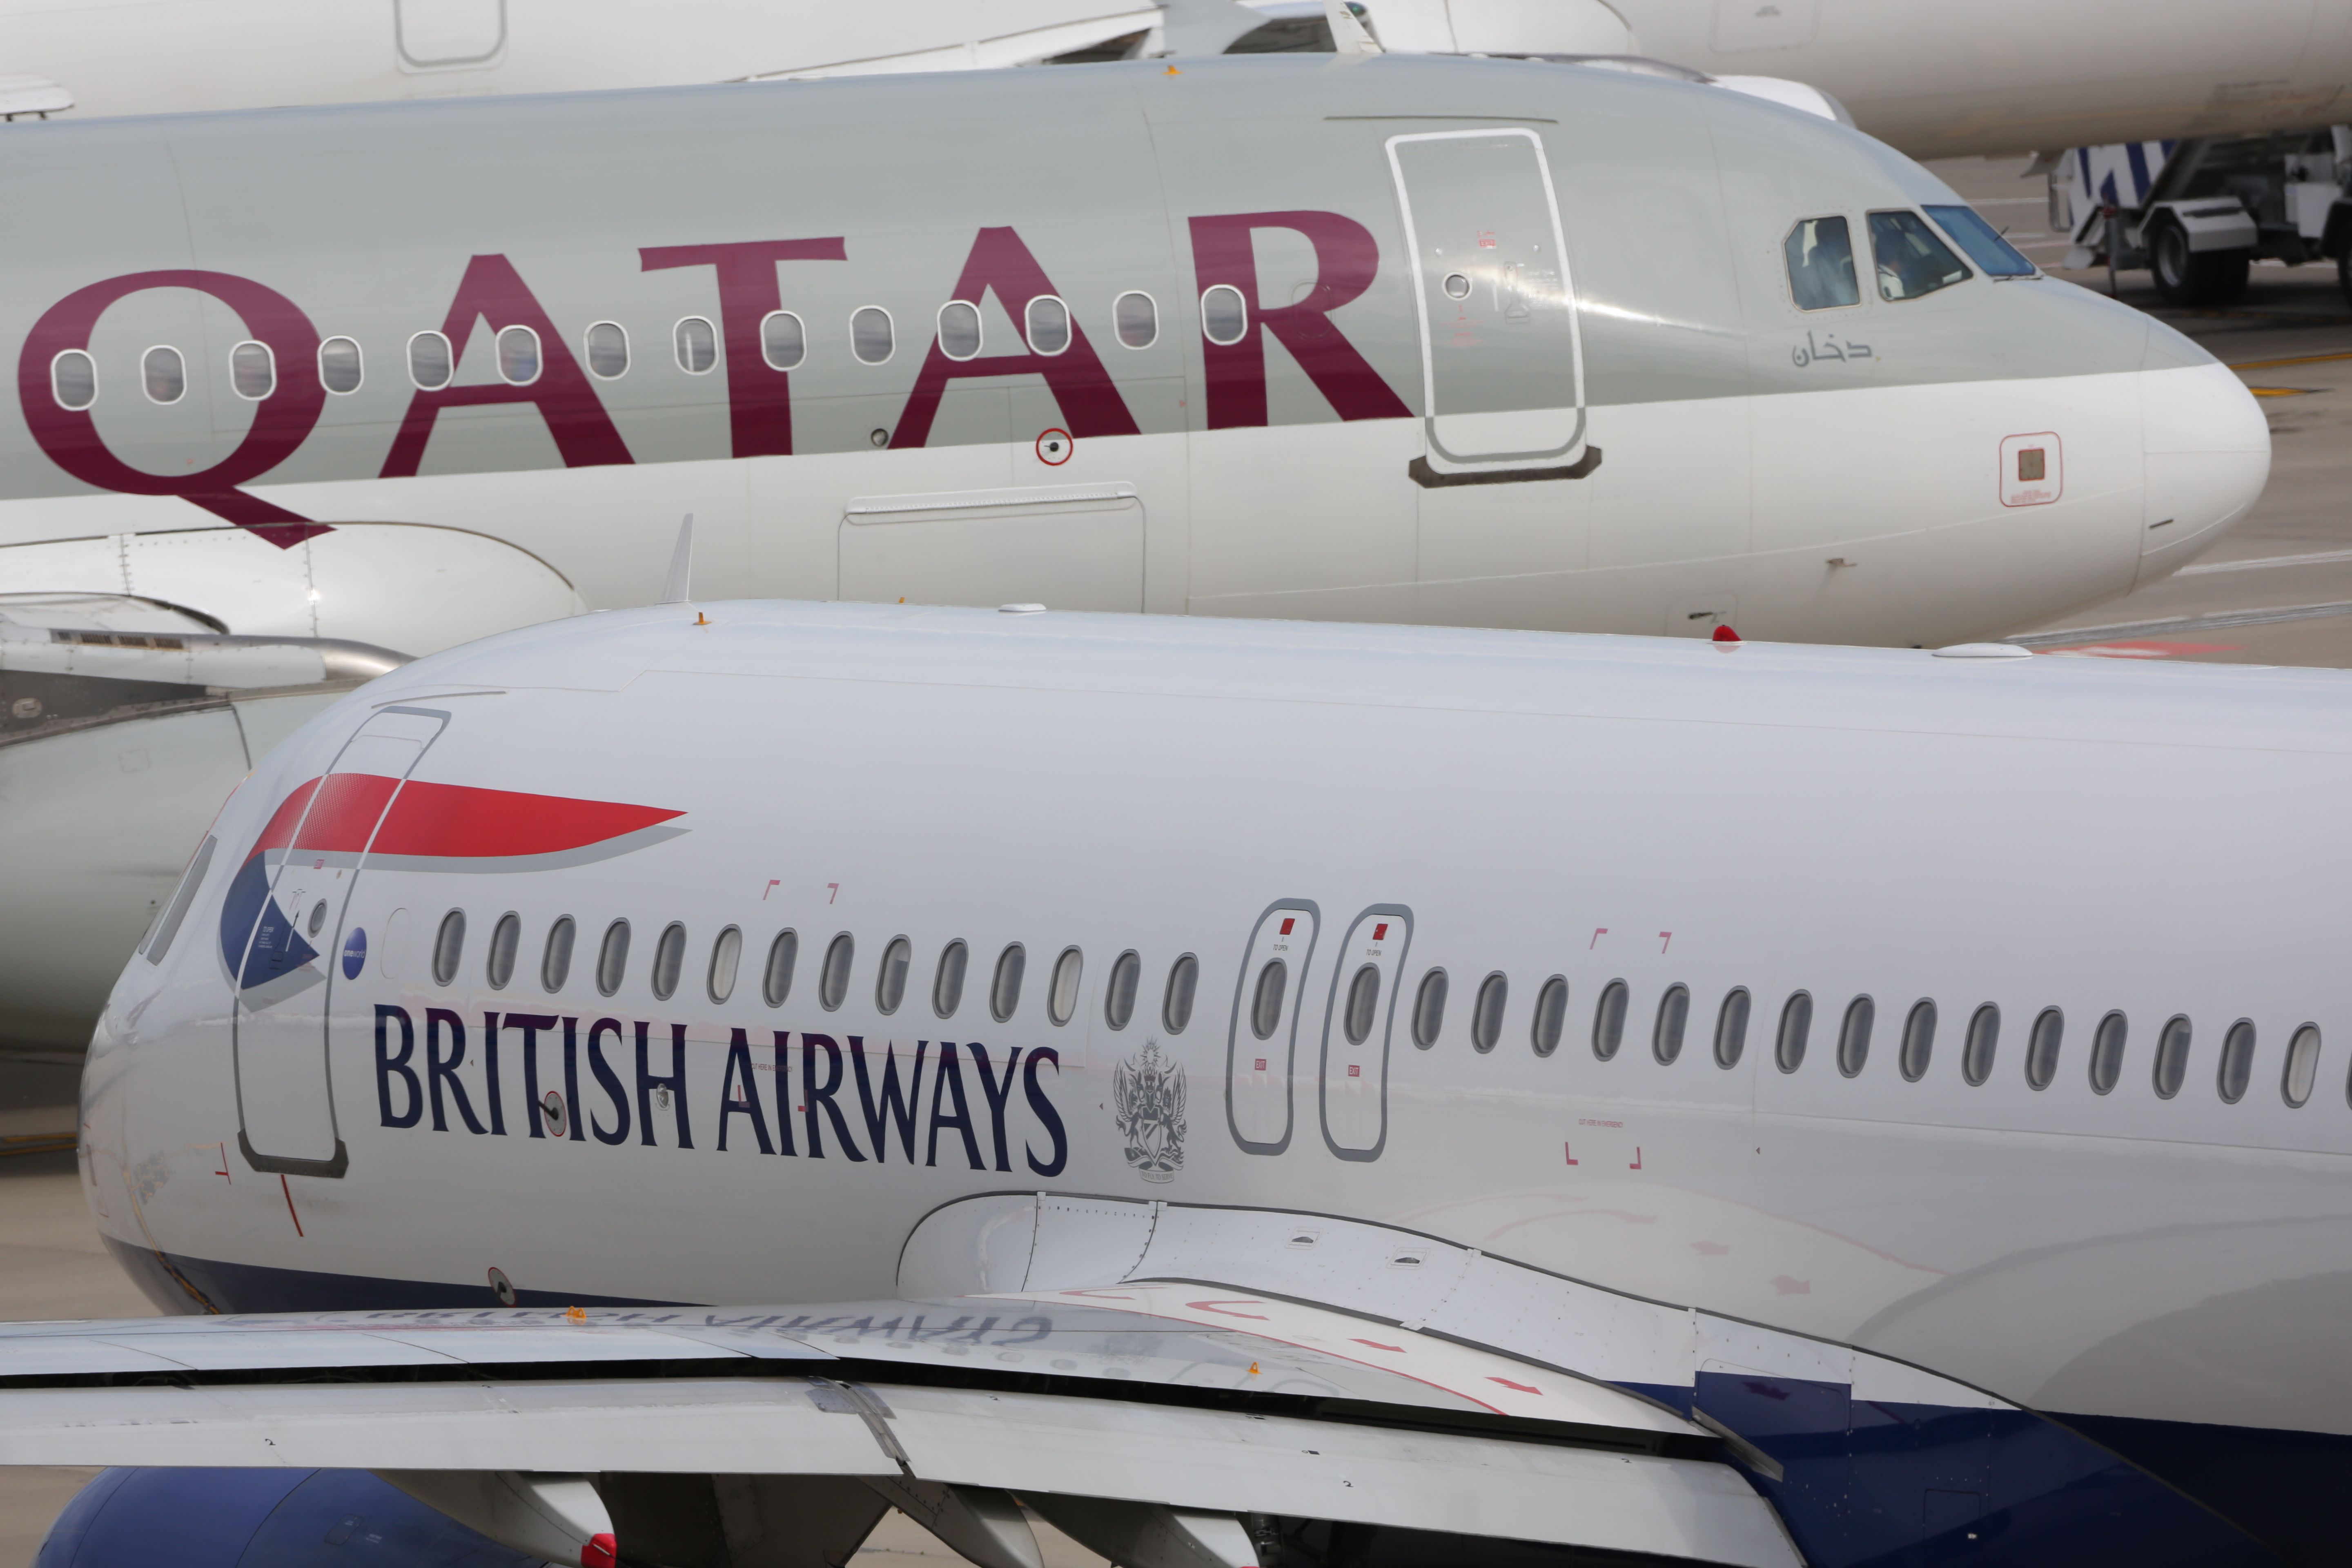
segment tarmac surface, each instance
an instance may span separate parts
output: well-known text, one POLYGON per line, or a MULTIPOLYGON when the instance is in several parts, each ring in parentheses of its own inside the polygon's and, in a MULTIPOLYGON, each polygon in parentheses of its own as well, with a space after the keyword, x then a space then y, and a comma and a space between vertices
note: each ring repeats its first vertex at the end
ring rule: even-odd
MULTIPOLYGON (((2274 441, 2271 482, 2248 519, 2204 557, 2166 581, 2019 635, 2046 655, 2352 668, 2352 310, 2330 264, 2295 268, 2256 266, 2246 297, 2225 309, 2184 310, 2160 306, 2144 272, 2116 279, 2117 297, 2168 321, 2236 369, 2263 399, 2274 441)), ((0 1055, 0 1320, 144 1316, 154 1310, 103 1252, 84 1209, 70 1149, 78 1063, 68 1053, 0 1055)), ((2049 231, 2042 181, 2020 177, 2022 161, 1955 160, 1932 166, 2038 263, 2084 288, 2108 289, 2105 271, 2056 271, 2068 244, 2049 231)), ((28 1568, 54 1515, 95 1470, 0 1468, 0 1568, 28 1568)), ((962 1561, 894 1512, 855 1560, 858 1568, 952 1568, 962 1561)), ((1046 1568, 1100 1568, 1101 1561, 1039 1522, 1046 1568)))

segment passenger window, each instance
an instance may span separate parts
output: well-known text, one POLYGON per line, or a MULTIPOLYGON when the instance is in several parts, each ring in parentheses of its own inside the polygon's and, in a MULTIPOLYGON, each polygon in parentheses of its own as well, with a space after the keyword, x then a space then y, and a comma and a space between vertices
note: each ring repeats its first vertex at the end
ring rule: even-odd
POLYGON ((2191 1024, 2184 1016, 2177 1016, 2168 1021, 2160 1034, 2155 1059, 2152 1079, 2154 1089, 2160 1099, 2169 1100, 2177 1094, 2185 1081, 2192 1039, 2191 1024))
POLYGON ((237 343, 232 350, 230 360, 232 388, 237 396, 250 402, 268 398, 275 390, 274 355, 268 346, 255 340, 237 343))
POLYGON ((142 360, 142 387, 147 397, 155 404, 169 405, 181 400, 185 391, 184 362, 178 350, 168 346, 158 346, 147 350, 142 360))
POLYGON ((1879 290, 1883 298, 1895 301, 1916 298, 1969 279, 1971 270, 1939 239, 1922 217, 1907 210, 1869 213, 1868 221, 1879 290))
POLYGON ((1848 224, 1843 216, 1800 220, 1784 240, 1784 258, 1792 297, 1799 310, 1807 311, 1858 305, 1860 298, 1848 224))
POLYGON ((97 394, 96 363, 90 354, 79 350, 67 350, 53 357, 50 367, 52 396, 61 407, 74 412, 87 409, 94 403, 97 394))
POLYGON ((1157 305, 1150 295, 1138 290, 1120 294, 1114 303, 1114 314, 1118 338, 1122 345, 1133 350, 1148 349, 1157 340, 1157 305))
POLYGON ((1777 1068, 1784 1073, 1793 1073, 1801 1067, 1806 1052, 1812 1011, 1812 1002, 1808 993, 1799 991, 1791 994, 1784 1006, 1776 1037, 1775 1056, 1777 1068))
POLYGON ((737 978, 741 948, 741 932, 739 927, 730 925, 722 931, 714 942, 707 977, 707 994, 713 1004, 723 1005, 729 1001, 737 978))
POLYGON ((2298 1028, 2291 1039, 2282 1080, 2282 1096, 2289 1106, 2298 1108, 2306 1103, 2315 1087, 2321 1046, 2321 1033, 2315 1025, 2307 1024, 2298 1028))
POLYGON ((1416 1047, 1425 1049, 1433 1047, 1441 1036, 1449 987, 1446 972, 1441 968, 1433 968, 1426 973, 1417 992, 1412 1017, 1412 1034, 1416 1047))
POLYGON ((709 320, 694 315, 677 321, 674 329, 674 349, 676 361, 681 370, 695 375, 706 374, 715 367, 717 357, 716 330, 709 320))
POLYGON ((1267 961, 1260 971, 1253 990, 1249 1023, 1256 1038, 1262 1041, 1272 1037, 1278 1023, 1286 989, 1286 963, 1278 958, 1267 961))
POLYGON ((1057 959, 1049 990, 1048 1009, 1050 1021, 1057 1026, 1066 1026, 1074 1015, 1078 1002, 1083 961, 1080 950, 1074 946, 1065 950, 1057 959))
POLYGON ((1964 1047, 1962 1068, 1964 1079, 1971 1088, 1980 1086, 1988 1080, 1994 1066, 2000 1024, 2000 1011, 1997 1005, 1989 1003, 1979 1006, 1971 1016, 1964 1047))
POLYGON ((877 972, 876 999, 877 1009, 885 1016, 894 1015, 902 1003, 911 962, 911 944, 908 938, 900 936, 892 941, 887 947, 877 972))
POLYGON ((518 953, 521 923, 518 914, 510 911, 502 916, 495 926, 486 965, 486 980, 492 990, 504 990, 510 982, 518 953))
POLYGON ((1050 356, 1060 354, 1069 347, 1072 338, 1070 317, 1066 303, 1057 297, 1045 295, 1031 299, 1024 310, 1025 333, 1030 349, 1037 354, 1050 356))
POLYGON ((2251 1080, 2256 1045, 2256 1031, 2250 1020, 2240 1019, 2228 1030, 2221 1051, 2217 1076, 2217 1089, 2223 1102, 2234 1104, 2242 1100, 2251 1080))
POLYGON ((776 310, 762 319, 761 329, 763 359, 771 368, 780 371, 789 371, 797 367, 804 359, 806 345, 804 326, 800 317, 791 311, 776 310))
POLYGON ((412 383, 421 390, 438 390, 447 385, 453 376, 455 357, 449 340, 439 331, 428 331, 414 334, 407 343, 407 359, 412 383))
POLYGON ((1502 1031, 1507 998, 1508 983, 1506 976, 1498 972, 1490 974, 1483 981, 1475 1003, 1471 1027, 1473 1047, 1482 1054, 1490 1052, 1498 1041, 1502 1031))
POLYGON ((363 361, 361 346, 348 336, 335 336, 323 341, 319 350, 318 362, 321 383, 327 392, 339 395, 348 395, 357 392, 363 383, 363 361))
POLYGON ((1591 1045, 1595 1058, 1605 1061, 1612 1059, 1621 1047, 1629 1001, 1628 986, 1622 979, 1614 979, 1606 985, 1597 1002, 1593 1019, 1591 1045))
POLYGON ((437 930, 432 958, 432 970, 436 984, 448 986, 455 980, 461 962, 466 932, 466 918, 462 910, 452 909, 446 914, 437 930))
POLYGON ((653 994, 656 999, 667 1000, 675 992, 681 974, 687 941, 687 931, 681 923, 672 922, 663 931, 657 942, 650 982, 653 994))
POLYGON ((1562 976, 1555 975, 1547 980, 1538 997, 1531 1024, 1531 1046, 1536 1055, 1547 1058, 1555 1052, 1564 1034, 1565 1018, 1570 997, 1569 984, 1562 976))
POLYGON ((837 1010, 845 998, 854 955, 854 940, 850 933, 844 931, 837 934, 828 946, 821 965, 818 998, 821 1006, 828 1011, 837 1010))
POLYGON ((2120 1079, 2127 1040, 2127 1019, 2121 1011, 2112 1011, 2103 1017, 2095 1033, 2090 1063, 2090 1083, 2095 1093, 2105 1096, 2120 1079))
POLYGON ((1181 956, 1171 967, 1163 999, 1163 1026, 1171 1036, 1183 1033, 1193 1012, 1199 969, 1197 958, 1189 952, 1181 956))
POLYGON ((1865 1067, 1874 1017, 1874 1002, 1865 994, 1856 996, 1849 1005, 1840 1030, 1837 1057, 1840 1072, 1850 1079, 1857 1076, 1865 1067))
POLYGON ((1106 991, 1105 1019, 1107 1026, 1114 1031, 1123 1030, 1131 1019, 1139 986, 1140 964, 1139 954, 1130 950, 1122 953, 1115 962, 1106 991))
POLYGON ((877 307, 865 307, 855 311, 851 322, 852 351, 860 362, 872 365, 887 363, 895 350, 894 324, 888 312, 877 307))
POLYGON ((2028 1085, 2037 1091, 2046 1089, 2055 1077, 2063 1041, 2063 1017, 2060 1009, 2053 1007, 2043 1010, 2037 1017, 2030 1032, 2025 1069, 2028 1085))
POLYGON ((968 944, 960 939, 950 942, 942 952, 935 975, 933 996, 934 1012, 941 1018, 951 1017, 959 1008, 968 968, 969 955, 968 944))
POLYGON ((1714 1057, 1719 1068, 1728 1069, 1736 1067, 1743 1056, 1745 1035, 1750 1016, 1751 994, 1744 988, 1735 988, 1727 994, 1720 1007, 1714 1042, 1714 1057))
POLYGON ((1906 1081, 1917 1082, 1923 1078, 1930 1064, 1938 1014, 1936 1005, 1931 999, 1922 999, 1916 1003, 1906 1018, 1898 1058, 1898 1067, 1906 1081))
POLYGON ((1203 292, 1201 301, 1202 332, 1209 342, 1221 346, 1229 346, 1241 341, 1246 331, 1246 304, 1239 289, 1228 285, 1217 285, 1203 292))
POLYGON ((1368 1037, 1375 1023, 1380 984, 1380 972, 1377 965, 1368 963, 1360 967, 1350 982, 1342 1018, 1343 1033, 1350 1045, 1362 1045, 1368 1037))
POLYGON ((1981 215, 1967 205, 1928 205, 1924 210, 1960 247, 1983 273, 1992 277, 2030 277, 2035 272, 2034 265, 2013 247, 1981 215))
POLYGON ((942 306, 938 318, 938 337, 941 353, 949 359, 961 362, 978 356, 982 347, 982 321, 977 308, 971 303, 956 300, 942 306))
POLYGON ((584 336, 587 367, 592 374, 601 379, 611 380, 623 376, 629 368, 630 352, 627 333, 620 324, 610 321, 601 321, 590 325, 584 336))
POLYGON ((535 330, 523 326, 510 326, 499 331, 495 341, 497 365, 501 379, 513 385, 527 385, 536 382, 541 371, 541 342, 535 330))
POLYGON ((551 927, 543 952, 541 978, 542 990, 551 994, 560 993, 567 981, 575 942, 576 926, 572 918, 567 915, 558 919, 551 927))
POLYGON ((1653 1050, 1654 1058, 1662 1065, 1671 1065, 1678 1059, 1685 1034, 1690 994, 1686 985, 1677 984, 1669 986, 1661 998, 1654 1025, 1653 1050))
POLYGON ((771 1008, 779 1006, 789 997, 796 964, 798 942, 796 931, 785 929, 773 939, 767 954, 762 975, 762 998, 771 1008))
POLYGON ((1012 943, 1003 949, 996 964, 991 990, 991 1010, 995 1020, 1000 1023, 1009 1021, 1017 1009, 1025 966, 1025 951, 1020 943, 1012 943))
POLYGON ((631 932, 628 921, 616 919, 609 925, 601 943, 597 964, 596 982, 602 995, 612 996, 619 989, 625 976, 631 932))

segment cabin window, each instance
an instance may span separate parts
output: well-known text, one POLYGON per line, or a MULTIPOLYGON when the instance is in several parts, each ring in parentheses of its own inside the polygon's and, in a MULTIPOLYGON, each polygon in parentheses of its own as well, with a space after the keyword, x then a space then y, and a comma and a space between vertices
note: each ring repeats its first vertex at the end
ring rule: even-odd
POLYGON ((1473 1047, 1482 1054, 1491 1051, 1499 1040, 1503 1026, 1508 991, 1507 978, 1497 971, 1483 981, 1474 1005, 1471 1026, 1473 1047))
POLYGON ((1423 1049, 1433 1047, 1441 1036, 1449 989, 1449 980, 1444 968, 1433 968, 1425 973, 1417 992, 1412 1016, 1412 1034, 1415 1045, 1423 1049))
POLYGON ((600 321, 591 325, 583 335, 587 366, 591 374, 600 379, 610 380, 623 376, 630 366, 630 345, 625 329, 613 321, 600 321))
POLYGON ((1114 963, 1106 990, 1105 1022, 1113 1031, 1123 1030, 1131 1019, 1139 986, 1140 964, 1139 954, 1130 950, 1120 954, 1114 963))
POLYGON ((1719 1009, 1714 1041, 1714 1058, 1719 1068, 1728 1069, 1736 1067, 1741 1059, 1751 1008, 1751 995, 1746 988, 1735 988, 1727 994, 1719 1009))
POLYGON ((1603 1061, 1612 1059, 1621 1047, 1629 1001, 1629 990, 1623 979, 1614 979, 1605 986, 1597 1002, 1593 1020, 1591 1044, 1594 1056, 1603 1061))
POLYGON ((1279 958, 1270 960, 1262 967, 1253 989, 1249 1023, 1255 1037, 1262 1041, 1271 1038, 1278 1024, 1286 990, 1287 965, 1279 958))
POLYGON ((537 382, 541 372, 541 344, 535 329, 518 325, 500 329, 495 340, 497 367, 501 379, 513 385, 527 385, 537 382))
POLYGON ((1011 943, 1003 949, 997 962, 991 986, 990 1000, 992 1016, 1000 1023, 1010 1021, 1018 1006, 1025 967, 1025 951, 1020 943, 1011 943))
POLYGON ((2120 1079, 2127 1041, 2127 1018, 2121 1011, 2112 1011, 2102 1018, 2095 1033, 2090 1061, 2089 1076, 2091 1086, 2096 1094, 2105 1095, 2110 1092, 2120 1079))
POLYGON ((1808 311, 1857 305, 1860 298, 1848 223, 1843 216, 1801 219, 1784 239, 1784 258, 1792 297, 1799 310, 1808 311))
POLYGON ((2315 1025, 2306 1024, 2296 1030, 2290 1042, 2282 1079, 2282 1095, 2288 1106, 2298 1108, 2306 1103, 2315 1087, 2321 1046, 2321 1033, 2315 1025))
POLYGON ((437 930, 432 955, 432 972, 436 984, 446 986, 453 983, 458 972, 464 947, 467 922, 463 910, 452 909, 444 917, 437 930))
POLYGON ((1156 340, 1158 328, 1156 302, 1150 294, 1139 291, 1129 291, 1119 295, 1114 302, 1114 317, 1118 339, 1123 346, 1134 350, 1149 349, 1156 340))
POLYGON ((560 993, 567 982, 576 938, 576 923, 569 915, 559 918, 551 927, 543 951, 541 979, 542 990, 551 994, 560 993))
POLYGON ((740 928, 730 925, 722 930, 714 942, 707 976, 707 993, 712 1004, 722 1005, 729 1001, 737 979, 742 940, 740 928))
POLYGON ((852 351, 859 361, 869 365, 885 363, 892 357, 895 348, 894 324, 888 311, 877 307, 866 307, 856 310, 851 320, 852 351))
POLYGON ((2025 1071, 2029 1086, 2037 1091, 2046 1089, 2055 1077, 2063 1043, 2063 1016, 2060 1008, 2046 1008, 2036 1017, 2029 1035, 2025 1071))
POLYGON ((142 359, 142 388, 147 397, 155 404, 167 405, 179 402, 185 393, 184 362, 179 351, 166 344, 148 349, 142 359))
POLYGON ((1685 1033, 1689 1005, 1689 992, 1686 985, 1677 984, 1669 986, 1661 998, 1654 1024, 1653 1050, 1654 1059, 1662 1065, 1671 1065, 1678 1059, 1685 1033))
POLYGON ((215 838, 208 836, 199 847, 169 904, 165 907, 152 934, 147 940, 144 952, 151 963, 160 964, 168 952, 207 872, 218 844, 215 838))
POLYGON ((2167 1022, 2160 1033, 2154 1062, 2152 1079, 2155 1091, 2160 1099, 2169 1100, 2176 1095, 2185 1082, 2192 1041, 2192 1026, 2185 1016, 2177 1016, 2167 1022))
POLYGON ((453 376, 455 358, 450 341, 439 331, 428 331, 414 334, 407 343, 407 358, 409 372, 413 384, 421 390, 433 391, 447 386, 453 376))
POLYGON ((2225 1036, 2217 1071, 2217 1089, 2222 1101, 2233 1104, 2242 1100, 2251 1081, 2256 1045, 2256 1031, 2251 1021, 2242 1018, 2232 1025, 2225 1036))
POLYGON ((1979 1006, 1971 1016, 1963 1049, 1962 1069, 1965 1081, 1971 1087, 1980 1086, 1988 1080, 1994 1066, 2000 1025, 2000 1012, 1997 1005, 1989 1003, 1979 1006))
POLYGON ((665 928, 657 941, 650 980, 651 990, 656 999, 667 1000, 675 992, 681 974, 687 942, 687 932, 682 923, 673 922, 665 928))
POLYGON ((54 356, 50 367, 53 399, 62 407, 73 411, 88 409, 97 397, 97 378, 95 362, 89 354, 80 350, 67 350, 54 356))
POLYGON ((1837 1053, 1838 1067, 1843 1075, 1851 1078, 1857 1076, 1865 1066, 1874 1018, 1874 1001, 1865 994, 1856 996, 1850 1004, 1841 1026, 1837 1053))
POLYGON ((1917 214, 1906 210, 1873 212, 1867 216, 1879 292, 1884 299, 1895 302, 1917 298, 1969 279, 1971 271, 1917 214))
POLYGON ((697 315, 680 319, 674 327, 674 352, 677 366, 688 374, 698 375, 709 373, 717 363, 717 336, 712 322, 697 315))
POLYGON ((1906 1017, 1898 1055, 1898 1068, 1906 1081, 1917 1082, 1924 1077, 1930 1064, 1937 1019, 1937 1009, 1932 1000, 1924 998, 1916 1002, 1906 1017))
POLYGON ((911 960, 911 942, 904 936, 898 936, 887 945, 877 970, 876 997, 877 1009, 885 1016, 894 1015, 903 1002, 911 960))
POLYGON ((1199 972, 1198 959, 1189 952, 1181 956, 1171 967, 1163 999, 1163 1026, 1171 1036, 1181 1034, 1188 1025, 1193 1011, 1199 972))
POLYGON ((1791 994, 1784 1005, 1776 1037, 1775 1048, 1776 1066, 1784 1073, 1792 1073, 1799 1069, 1805 1056, 1812 1014, 1812 1002, 1808 992, 1799 991, 1791 994))
POLYGON ((510 911, 502 916, 495 925, 486 963, 486 979, 491 990, 504 990, 511 981, 519 949, 521 922, 517 913, 510 911))
POLYGON ((942 951, 935 974, 932 1003, 936 1016, 943 1018, 951 1017, 959 1008, 969 963, 969 948, 965 942, 960 939, 950 942, 942 951))
POLYGON ((1083 963, 1081 950, 1074 946, 1065 950, 1057 959, 1049 989, 1048 1008, 1050 1021, 1057 1026, 1065 1026, 1075 1014, 1078 1003, 1083 963))
POLYGON ((1968 205, 1927 205, 1924 210, 1986 275, 1998 278, 2032 276, 2035 270, 2033 264, 2021 254, 1978 211, 1968 205))
POLYGON ((981 352, 982 338, 982 321, 977 307, 968 302, 953 300, 940 310, 938 320, 938 337, 941 352, 949 359, 961 362, 974 358, 981 352))
POLYGON ((794 312, 778 310, 763 317, 761 326, 762 357, 770 367, 781 372, 797 368, 805 358, 806 338, 803 322, 794 312))
POLYGON ((777 933, 768 951, 762 974, 762 999, 769 1007, 778 1007, 789 997, 796 964, 798 940, 796 931, 789 928, 777 933))
POLYGON ((1044 295, 1031 299, 1024 310, 1025 333, 1029 346, 1034 353, 1049 356, 1060 354, 1069 347, 1072 341, 1071 319, 1066 304, 1056 296, 1044 295))
POLYGON ((625 976, 631 934, 629 922, 625 920, 615 920, 608 926, 601 942, 596 969, 596 983, 602 994, 611 996, 618 991, 625 976))
POLYGON ((855 946, 852 934, 843 931, 832 940, 821 963, 818 999, 821 1006, 828 1011, 837 1010, 845 1000, 848 987, 855 946))
POLYGON ((1342 1017, 1343 1033, 1350 1045, 1360 1046, 1366 1041, 1375 1023, 1380 987, 1380 972, 1377 965, 1368 963, 1360 967, 1350 982, 1342 1017))
POLYGON ((356 393, 363 384, 363 358, 360 345, 349 336, 335 336, 323 341, 319 350, 318 363, 321 384, 327 392, 338 395, 347 395, 356 393))
POLYGON ((1247 320, 1246 303, 1238 289, 1221 284, 1205 290, 1201 299, 1201 311, 1203 335, 1213 344, 1227 346, 1239 342, 1245 333, 1247 320))
POLYGON ((272 395, 277 384, 273 353, 267 345, 256 341, 247 341, 237 344, 231 350, 230 362, 232 389, 237 396, 248 401, 263 400, 272 395))
POLYGON ((1547 980, 1538 996, 1531 1023, 1530 1042, 1535 1054, 1539 1057, 1549 1057, 1555 1052, 1563 1037, 1566 1014, 1570 998, 1570 987, 1563 976, 1555 975, 1547 980))

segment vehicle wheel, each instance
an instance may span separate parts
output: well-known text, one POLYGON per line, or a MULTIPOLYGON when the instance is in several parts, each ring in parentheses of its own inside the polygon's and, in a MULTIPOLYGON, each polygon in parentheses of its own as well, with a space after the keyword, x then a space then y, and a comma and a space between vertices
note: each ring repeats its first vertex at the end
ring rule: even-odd
POLYGON ((2168 223, 2158 231, 2150 246, 2150 266, 2157 291, 2167 303, 2181 307, 2225 303, 2243 294, 2248 279, 2252 254, 2246 250, 2192 252, 2185 230, 2168 223))

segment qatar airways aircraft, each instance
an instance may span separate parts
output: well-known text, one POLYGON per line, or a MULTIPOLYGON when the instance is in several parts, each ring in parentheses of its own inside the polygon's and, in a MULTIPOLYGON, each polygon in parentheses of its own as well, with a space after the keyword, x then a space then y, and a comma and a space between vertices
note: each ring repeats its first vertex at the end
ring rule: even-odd
POLYGON ((412 664, 345 698, 278 748, 228 803, 107 1007, 83 1080, 83 1173, 106 1243, 167 1312, 231 1316, 0 1331, 0 1461, 274 1468, 242 1481, 114 1475, 59 1526, 58 1568, 135 1563, 162 1535, 209 1560, 329 1565, 359 1531, 414 1563, 485 1560, 359 1468, 541 1560, 837 1564, 890 1501, 987 1568, 1036 1564, 1020 1500, 1118 1563, 2242 1563, 2331 1561, 2352 1379, 2337 1309, 2351 1264, 2342 900, 2305 868, 2347 854, 2343 673, 2040 661, 2000 644, 1924 652, 1083 614, 749 602, 665 605, 525 629, 412 664))

